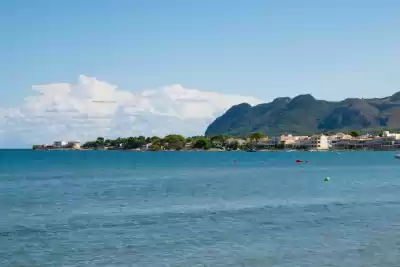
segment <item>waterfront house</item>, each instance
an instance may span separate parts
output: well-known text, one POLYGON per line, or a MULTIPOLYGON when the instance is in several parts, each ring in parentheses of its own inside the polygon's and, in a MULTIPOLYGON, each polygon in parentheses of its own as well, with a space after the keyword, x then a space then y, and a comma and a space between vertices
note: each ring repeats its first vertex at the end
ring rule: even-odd
POLYGON ((67 148, 76 149, 80 149, 81 147, 81 145, 79 141, 69 141, 66 146, 67 148))
POLYGON ((400 139, 400 134, 398 133, 391 133, 388 131, 383 131, 382 133, 382 137, 387 138, 398 139, 400 139))
POLYGON ((242 139, 230 138, 225 141, 226 144, 230 144, 236 142, 241 146, 245 144, 246 144, 246 140, 242 139))
POLYGON ((296 142, 296 147, 301 148, 305 148, 307 149, 311 147, 312 146, 312 142, 310 138, 311 137, 306 136, 302 136, 302 137, 297 139, 296 142))
POLYGON ((142 150, 146 151, 151 149, 153 144, 152 143, 148 143, 146 144, 145 144, 141 146, 141 150, 142 150))

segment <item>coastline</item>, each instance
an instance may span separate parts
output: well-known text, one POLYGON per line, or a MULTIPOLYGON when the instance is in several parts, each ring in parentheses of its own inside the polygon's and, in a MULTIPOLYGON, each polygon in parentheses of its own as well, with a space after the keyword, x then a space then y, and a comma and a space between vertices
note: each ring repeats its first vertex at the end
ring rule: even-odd
POLYGON ((242 138, 221 135, 217 136, 200 136, 186 137, 176 134, 171 134, 161 138, 156 136, 150 137, 141 136, 112 139, 106 139, 100 136, 96 140, 88 141, 82 144, 80 141, 55 141, 51 144, 37 144, 32 146, 32 150, 49 151, 47 150, 64 151, 87 151, 91 150, 135 152, 155 152, 160 151, 183 152, 229 152, 233 151, 258 152, 323 152, 327 151, 334 152, 385 151, 396 151, 400 150, 400 134, 383 131, 379 136, 365 135, 361 136, 358 132, 353 131, 349 133, 337 133, 332 135, 316 134, 309 136, 294 136, 290 134, 286 135, 268 137, 258 131, 242 138))
POLYGON ((318 153, 325 152, 334 152, 338 153, 345 152, 390 152, 399 151, 400 148, 384 149, 341 149, 319 150, 314 151, 304 150, 295 150, 273 149, 267 149, 247 151, 245 150, 226 150, 210 149, 206 150, 198 149, 171 150, 149 150, 127 149, 107 149, 83 148, 79 149, 65 148, 53 148, 49 149, 39 148, 41 149, 35 148, 37 149, 6 149, 9 150, 21 150, 44 151, 107 151, 130 152, 180 152, 220 152, 218 153, 225 152, 223 153, 230 152, 237 152, 235 153, 245 152, 271 153, 282 152, 288 153, 295 152, 307 152, 311 153, 320 152, 318 153))

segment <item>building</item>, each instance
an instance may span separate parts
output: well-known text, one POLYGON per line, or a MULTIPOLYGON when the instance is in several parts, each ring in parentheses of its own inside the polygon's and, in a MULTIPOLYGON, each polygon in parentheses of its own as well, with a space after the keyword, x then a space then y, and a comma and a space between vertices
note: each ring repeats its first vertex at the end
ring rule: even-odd
POLYGON ((296 142, 296 147, 301 148, 310 148, 308 147, 312 146, 312 142, 310 138, 311 137, 305 136, 307 137, 302 137, 297 139, 296 142))
POLYGON ((382 137, 387 138, 392 138, 398 140, 396 139, 400 139, 400 134, 396 133, 391 133, 388 131, 383 131, 382 133, 382 137))
POLYGON ((57 148, 64 147, 68 144, 66 141, 54 141, 53 146, 57 148))
POLYGON ((279 144, 288 145, 294 145, 296 139, 290 134, 287 135, 273 136, 272 136, 269 142, 271 146, 272 145, 281 145, 279 144))
POLYGON ((81 145, 79 141, 69 141, 66 146, 69 148, 76 149, 80 149, 81 147, 81 145))
POLYGON ((308 144, 309 149, 320 150, 328 150, 329 148, 328 136, 321 134, 319 135, 314 135, 310 137, 310 141, 309 146, 308 144))
POLYGON ((230 138, 225 141, 226 144, 230 144, 236 142, 241 146, 245 144, 246 144, 246 140, 242 139, 230 138))
POLYGON ((152 143, 149 143, 145 144, 141 146, 141 150, 146 150, 144 151, 151 150, 153 144, 152 143))

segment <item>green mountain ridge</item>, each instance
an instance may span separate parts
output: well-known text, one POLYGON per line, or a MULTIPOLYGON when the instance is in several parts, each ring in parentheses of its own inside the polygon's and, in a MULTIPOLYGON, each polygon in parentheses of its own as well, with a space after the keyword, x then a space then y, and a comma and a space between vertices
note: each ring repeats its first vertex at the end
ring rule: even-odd
POLYGON ((207 128, 205 134, 207 136, 223 134, 235 136, 241 136, 248 135, 254 132, 262 132, 269 135, 288 133, 297 134, 311 134, 317 132, 338 131, 351 129, 352 130, 387 128, 400 128, 400 91, 388 97, 367 99, 359 98, 348 98, 341 101, 328 101, 315 99, 311 94, 305 94, 299 95, 293 98, 285 97, 280 97, 275 99, 271 102, 252 106, 246 103, 233 106, 229 109, 221 116, 215 119, 207 128))

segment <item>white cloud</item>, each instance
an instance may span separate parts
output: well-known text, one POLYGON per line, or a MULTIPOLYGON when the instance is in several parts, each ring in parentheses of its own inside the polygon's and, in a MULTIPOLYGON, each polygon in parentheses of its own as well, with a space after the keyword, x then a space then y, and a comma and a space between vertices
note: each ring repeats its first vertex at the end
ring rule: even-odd
POLYGON ((172 133, 179 133, 187 136, 203 134, 208 124, 233 105, 244 102, 251 104, 257 104, 263 102, 255 98, 236 95, 225 95, 213 92, 206 92, 194 89, 188 89, 178 84, 163 87, 153 90, 146 90, 140 93, 136 93, 120 90, 114 85, 89 77, 80 75, 77 84, 58 83, 43 85, 36 85, 31 88, 38 94, 27 97, 21 107, 0 110, 0 147, 19 147, 30 146, 34 143, 50 143, 55 140, 76 140, 85 141, 101 136, 112 138, 120 136, 127 136, 144 135, 148 136, 157 135, 162 136, 172 133))

